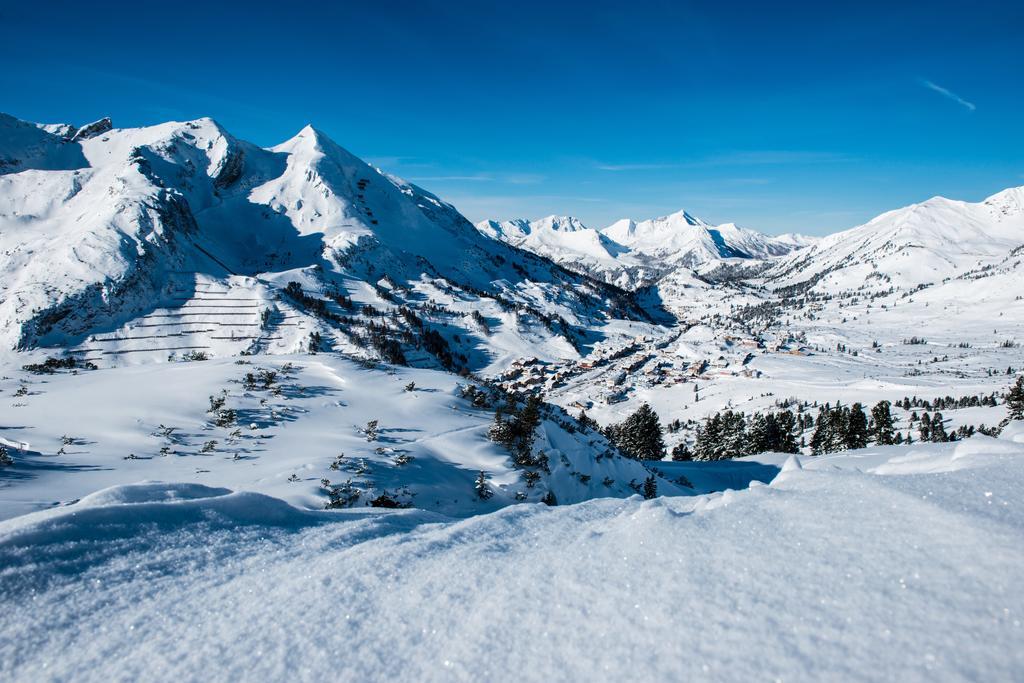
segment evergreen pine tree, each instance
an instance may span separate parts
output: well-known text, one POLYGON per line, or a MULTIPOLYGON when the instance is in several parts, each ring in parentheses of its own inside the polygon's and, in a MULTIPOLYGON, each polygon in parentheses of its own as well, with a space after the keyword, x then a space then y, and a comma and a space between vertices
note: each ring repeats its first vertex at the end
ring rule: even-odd
POLYGON ((688 447, 685 442, 677 445, 671 450, 671 459, 674 461, 692 461, 694 458, 693 454, 688 447))
POLYGON ((782 452, 782 443, 783 437, 777 414, 769 414, 765 416, 766 430, 766 443, 768 451, 777 452, 782 452))
POLYGON ((847 449, 848 445, 847 436, 849 431, 850 409, 837 405, 831 412, 831 427, 829 433, 829 439, 826 445, 826 453, 839 452, 847 449))
POLYGON ((1020 375, 1017 379, 1015 383, 1006 395, 1005 400, 1007 406, 1010 419, 1017 420, 1024 420, 1024 375, 1020 375))
POLYGON ((931 441, 939 443, 948 441, 950 440, 943 423, 943 417, 940 412, 936 412, 933 417, 931 423, 931 441))
POLYGON ((659 460, 665 457, 665 447, 662 437, 662 430, 658 416, 648 404, 644 403, 637 411, 630 416, 621 424, 617 440, 617 444, 622 453, 628 457, 639 460, 659 460))
POLYGON ((770 431, 767 418, 763 415, 759 413, 755 413, 751 418, 747 430, 747 440, 746 451, 751 454, 755 454, 773 450, 773 446, 769 431, 770 431))
POLYGON ((799 453, 799 447, 796 440, 798 433, 798 419, 791 411, 787 410, 779 413, 776 418, 779 432, 779 441, 777 451, 783 453, 799 453))
POLYGON ((364 432, 365 437, 368 442, 372 442, 378 439, 379 421, 377 420, 371 420, 367 422, 364 432))
POLYGON ((846 447, 849 449, 857 449, 866 447, 868 440, 868 428, 866 416, 860 403, 854 403, 850 409, 846 425, 846 447))
POLYGON ((595 420, 591 418, 586 414, 585 410, 581 410, 579 417, 577 418, 580 425, 587 429, 592 429, 599 430, 600 426, 595 420))
POLYGON ((894 443, 894 430, 893 419, 890 410, 890 403, 884 400, 878 402, 871 410, 872 423, 870 436, 877 445, 889 445, 894 443))
POLYGON ((541 402, 538 396, 532 395, 526 401, 523 409, 519 411, 512 423, 512 449, 523 459, 529 459, 535 435, 536 430, 540 423, 540 408, 541 402))
POLYGON ((523 409, 519 413, 516 420, 516 429, 519 436, 528 438, 532 441, 534 430, 540 425, 540 412, 541 400, 537 395, 532 395, 527 398, 523 409))
POLYGON ((809 444, 813 454, 817 455, 827 451, 827 446, 831 439, 830 435, 831 429, 831 412, 823 407, 819 409, 817 418, 815 422, 815 429, 811 437, 809 444))
POLYGON ((921 415, 919 425, 919 431, 920 441, 926 442, 931 440, 931 416, 926 412, 921 415))
POLYGON ((643 497, 646 499, 654 499, 657 495, 657 483, 655 475, 650 475, 645 480, 643 486, 643 497))
POLYGON ((697 427, 697 436, 693 451, 693 459, 699 461, 711 461, 720 459, 721 447, 721 419, 718 413, 706 419, 705 424, 697 427))
POLYGON ((618 447, 618 442, 621 426, 617 424, 609 424, 601 430, 602 433, 609 442, 617 447, 618 447))
POLYGON ((739 457, 746 454, 746 425, 743 413, 726 410, 722 417, 722 434, 721 438, 722 458, 727 459, 739 457))
POLYGON ((484 471, 480 471, 474 485, 475 490, 477 495, 481 500, 485 501, 489 499, 493 496, 493 492, 487 482, 486 476, 484 471))
POLYGON ((514 431, 511 423, 505 420, 502 412, 500 409, 496 411, 494 421, 489 430, 489 438, 494 442, 509 448, 514 444, 514 431))

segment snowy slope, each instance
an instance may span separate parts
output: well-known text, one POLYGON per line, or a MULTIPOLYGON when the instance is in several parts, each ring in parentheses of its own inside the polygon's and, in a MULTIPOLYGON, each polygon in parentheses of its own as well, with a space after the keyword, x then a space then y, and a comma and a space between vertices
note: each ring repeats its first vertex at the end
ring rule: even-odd
POLYGON ((1014 249, 1024 245, 1024 188, 1011 188, 996 194, 979 203, 956 201, 940 197, 882 214, 864 225, 828 236, 809 248, 786 258, 775 264, 767 276, 773 286, 816 284, 821 290, 851 288, 867 283, 870 289, 884 289, 890 286, 907 289, 924 284, 935 284, 1004 259, 1014 249))
MULTIPOLYGON (((628 497, 651 474, 639 463, 611 453, 604 437, 594 431, 568 430, 562 425, 576 422, 553 410, 539 428, 533 451, 547 455, 548 467, 532 468, 540 477, 529 485, 525 468, 515 466, 509 452, 486 438, 497 405, 476 405, 459 390, 474 382, 438 371, 365 367, 332 355, 262 356, 240 363, 227 359, 139 366, 39 377, 18 372, 19 378, 0 381, 5 414, 16 415, 17 423, 0 422, 0 444, 27 444, 25 451, 12 446, 15 466, 0 468, 0 519, 70 502, 103 488, 146 480, 185 482, 266 493, 305 508, 322 509, 330 497, 321 481, 328 478, 335 487, 351 481, 354 507, 365 507, 385 492, 400 503, 453 516, 476 514, 520 502, 537 502, 550 492, 560 504, 605 496, 628 497), (232 419, 221 426, 210 409, 210 397, 224 397, 224 408, 234 411, 232 419), (474 480, 483 470, 495 495, 483 501, 474 492, 474 480), (370 420, 379 420, 378 435, 371 440, 364 430, 370 420), (264 384, 262 370, 277 373, 270 384, 264 384), (20 385, 29 388, 26 396, 11 397, 20 385), (258 378, 254 385, 244 382, 250 372, 258 378)), ((666 481, 660 487, 664 494, 679 493, 683 490, 666 481)))
POLYGON ((839 680, 850 681, 1019 680, 1024 674, 1024 654, 1019 647, 1024 591, 1018 572, 1024 560, 1024 522, 1018 492, 1024 484, 1024 447, 1009 441, 983 440, 922 448, 892 447, 860 464, 854 456, 790 462, 771 485, 690 498, 600 500, 569 507, 519 506, 457 522, 426 513, 307 512, 261 494, 182 484, 122 487, 103 491, 75 505, 0 523, 0 671, 6 680, 378 680, 839 680))
MULTIPOLYGON (((376 310, 419 309, 421 318, 438 312, 426 306, 465 307, 466 322, 448 316, 440 332, 471 367, 485 366, 534 346, 547 357, 577 357, 590 329, 607 327, 615 335, 615 318, 644 320, 645 314, 621 291, 481 234, 451 206, 422 189, 373 168, 309 126, 281 145, 265 150, 235 138, 210 118, 134 129, 66 128, 71 138, 7 117, 0 122, 13 133, 4 136, 5 174, 0 177, 0 341, 5 347, 80 346, 98 333, 123 338, 157 312, 188 304, 200 283, 231 287, 230 277, 254 277, 271 301, 293 280, 314 293, 359 299, 367 289, 379 295, 368 302, 376 310), (473 311, 492 313, 486 334, 467 315, 473 311)), ((335 321, 316 323, 342 344, 352 340, 351 325, 368 326, 362 309, 350 312, 346 331, 335 321)), ((233 353, 206 338, 190 338, 177 346, 233 353)), ((421 329, 403 331, 400 324, 384 334, 406 335, 402 344, 416 346, 421 329)), ((156 331, 157 336, 196 335, 174 327, 156 331)), ((244 336, 240 328, 220 336, 244 336)))
MULTIPOLYGON (((38 125, 22 121, 0 112, 0 175, 34 169, 47 170, 71 170, 88 166, 78 139, 76 139, 77 128, 66 124, 38 125)), ((95 125, 83 127, 88 131, 97 129, 95 125)))
POLYGON ((504 222, 486 221, 476 224, 479 230, 490 236, 519 246, 548 257, 558 259, 576 257, 593 260, 597 262, 611 263, 626 250, 596 230, 587 227, 574 217, 550 216, 535 221, 519 219, 504 222))

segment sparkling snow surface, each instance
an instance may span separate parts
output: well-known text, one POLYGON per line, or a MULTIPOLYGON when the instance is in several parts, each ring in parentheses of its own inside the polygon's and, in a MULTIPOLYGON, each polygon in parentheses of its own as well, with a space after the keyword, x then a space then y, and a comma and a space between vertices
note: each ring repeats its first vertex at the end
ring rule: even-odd
POLYGON ((303 511, 273 497, 188 484, 117 487, 92 495, 73 506, 41 512, 0 523, 0 676, 5 680, 622 680, 1022 680, 1024 522, 1019 493, 1024 483, 1023 431, 1014 424, 1002 440, 979 437, 957 444, 872 449, 836 456, 787 461, 772 485, 689 498, 596 500, 572 506, 519 505, 457 522, 418 510, 392 513, 303 511))

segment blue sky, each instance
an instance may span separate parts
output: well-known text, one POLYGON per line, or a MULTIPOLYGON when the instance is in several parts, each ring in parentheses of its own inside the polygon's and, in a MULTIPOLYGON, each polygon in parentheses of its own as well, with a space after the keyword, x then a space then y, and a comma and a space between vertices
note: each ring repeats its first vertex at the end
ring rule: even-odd
POLYGON ((212 9, 195 4, 18 2, 0 2, 0 110, 31 120, 81 123, 109 114, 120 127, 211 115, 237 136, 265 145, 277 144, 311 122, 349 150, 433 191, 474 219, 573 213, 598 228, 622 217, 647 218, 684 208, 713 222, 731 221, 768 232, 799 231, 820 234, 856 225, 886 210, 938 194, 975 201, 1008 186, 1024 185, 1024 2, 953 2, 665 2, 515 3, 345 2, 326 8, 317 3, 217 3, 212 9))

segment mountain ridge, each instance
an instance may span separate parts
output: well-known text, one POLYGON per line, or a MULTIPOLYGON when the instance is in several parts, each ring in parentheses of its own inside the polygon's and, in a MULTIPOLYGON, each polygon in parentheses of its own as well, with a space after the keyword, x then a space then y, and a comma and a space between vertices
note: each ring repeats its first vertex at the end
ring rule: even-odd
MULTIPOLYGON (((489 325, 467 320, 430 329, 464 348, 454 353, 435 348, 445 359, 476 358, 479 364, 533 346, 544 355, 575 357, 593 329, 618 326, 617 319, 645 321, 650 317, 623 291, 481 234, 454 208, 427 191, 370 166, 310 125, 280 145, 265 149, 236 138, 210 118, 135 128, 106 128, 87 138, 67 138, 74 126, 58 127, 63 136, 7 116, 0 124, 19 133, 4 149, 5 166, 0 177, 0 276, 0 338, 7 347, 75 344, 99 331, 128 335, 137 316, 151 316, 154 303, 192 293, 195 282, 249 276, 275 301, 291 280, 347 301, 354 295, 365 299, 377 316, 443 299, 476 300, 493 315, 489 325), (65 163, 69 149, 74 153, 75 164, 65 163), (501 331, 492 335, 483 331, 493 325, 501 331)), ((352 314, 333 313, 309 323, 321 333, 344 337, 352 325, 386 336, 398 335, 414 347, 425 330, 406 320, 368 327, 373 316, 356 309, 352 314)))
POLYGON ((505 221, 485 220, 477 224, 477 229, 488 236, 540 254, 569 267, 581 270, 623 287, 634 289, 652 284, 677 267, 696 268, 728 259, 766 259, 784 255, 813 243, 814 239, 795 234, 773 237, 727 223, 714 226, 681 209, 674 214, 639 222, 629 219, 623 219, 601 229, 590 228, 577 218, 570 216, 550 216, 536 220, 516 219, 505 221))

